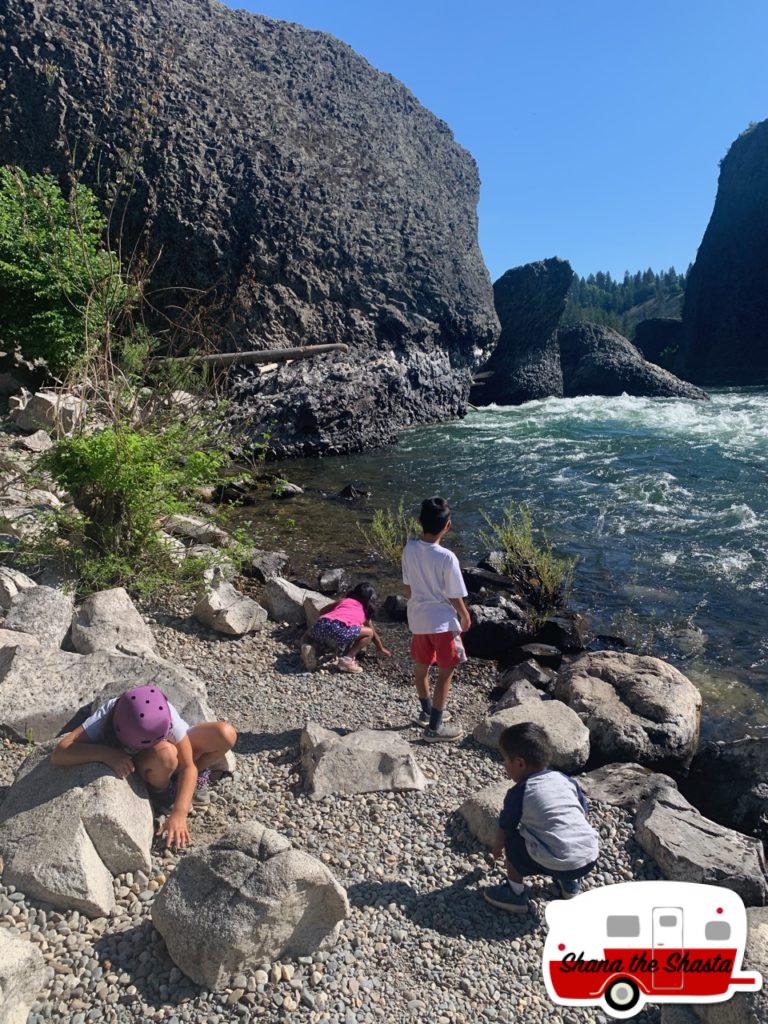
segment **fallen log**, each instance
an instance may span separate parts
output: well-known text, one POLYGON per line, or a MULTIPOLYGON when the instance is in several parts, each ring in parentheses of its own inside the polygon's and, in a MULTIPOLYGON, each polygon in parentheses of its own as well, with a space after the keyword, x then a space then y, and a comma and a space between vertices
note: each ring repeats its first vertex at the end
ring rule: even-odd
POLYGON ((220 366, 239 365, 276 362, 305 359, 331 352, 347 352, 349 347, 345 344, 339 343, 312 345, 289 349, 271 349, 245 352, 219 353, 207 355, 197 355, 165 358, 163 362, 182 362, 200 365, 220 366))

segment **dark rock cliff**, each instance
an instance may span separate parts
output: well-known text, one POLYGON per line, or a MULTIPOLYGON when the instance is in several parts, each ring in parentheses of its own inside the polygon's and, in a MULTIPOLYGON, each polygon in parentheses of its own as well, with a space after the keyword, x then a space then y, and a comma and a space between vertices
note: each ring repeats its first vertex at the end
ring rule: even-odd
POLYGON ((645 360, 635 346, 626 338, 606 326, 586 323, 580 323, 559 328, 555 337, 560 356, 564 396, 595 395, 615 396, 625 394, 641 397, 676 397, 706 400, 706 394, 699 388, 678 378, 666 370, 645 360))
POLYGON ((640 321, 636 326, 633 341, 635 345, 646 359, 676 373, 684 372, 684 345, 683 324, 681 318, 663 317, 653 317, 640 321))
POLYGON ((497 347, 482 370, 493 374, 472 392, 472 399, 475 404, 515 404, 562 393, 562 381, 557 350, 552 339, 552 333, 559 322, 565 308, 566 296, 573 277, 573 271, 568 261, 555 257, 510 269, 496 281, 493 287, 495 305, 501 325, 501 334, 497 347))
POLYGON ((744 132, 733 144, 722 162, 715 205, 687 283, 683 313, 686 353, 686 372, 691 379, 704 384, 768 384, 768 121, 763 121, 744 132))
POLYGON ((136 154, 137 177, 125 224, 129 244, 145 232, 157 263, 152 284, 156 289, 186 287, 211 290, 221 348, 266 348, 341 341, 352 346, 349 358, 332 357, 241 381, 239 395, 255 414, 253 432, 276 435, 281 452, 348 450, 388 442, 400 425, 462 414, 473 369, 486 358, 499 332, 490 284, 477 244, 478 173, 473 159, 454 140, 450 130, 393 77, 379 72, 344 44, 324 34, 228 8, 210 0, 126 0, 6 0, 0 7, 0 32, 4 57, 0 82, 0 155, 33 171, 66 171, 68 145, 85 161, 86 179, 98 187, 136 154))

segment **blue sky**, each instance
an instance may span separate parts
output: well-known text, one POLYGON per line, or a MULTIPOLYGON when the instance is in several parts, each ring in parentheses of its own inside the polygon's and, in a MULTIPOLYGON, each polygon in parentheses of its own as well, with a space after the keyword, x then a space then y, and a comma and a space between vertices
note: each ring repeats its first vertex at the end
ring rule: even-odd
POLYGON ((620 276, 625 269, 685 267, 694 256, 714 203, 718 163, 735 137, 752 121, 768 118, 767 0, 662 0, 635 3, 582 0, 389 0, 385 5, 363 0, 267 0, 236 5, 326 31, 348 42, 374 65, 395 75, 451 126, 458 140, 475 156, 481 172, 480 241, 492 278, 520 263, 555 255, 570 259, 579 274, 603 269, 620 276))

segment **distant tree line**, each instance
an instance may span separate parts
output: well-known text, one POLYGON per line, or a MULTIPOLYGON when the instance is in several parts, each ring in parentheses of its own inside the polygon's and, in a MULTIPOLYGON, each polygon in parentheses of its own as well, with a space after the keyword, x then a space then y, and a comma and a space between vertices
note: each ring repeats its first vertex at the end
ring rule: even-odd
POLYGON ((650 268, 633 274, 626 270, 622 280, 614 279, 610 273, 601 271, 584 277, 575 276, 567 297, 563 323, 586 321, 608 325, 631 339, 636 325, 640 320, 656 316, 677 316, 680 312, 688 271, 680 274, 671 266, 667 271, 657 272, 650 268))

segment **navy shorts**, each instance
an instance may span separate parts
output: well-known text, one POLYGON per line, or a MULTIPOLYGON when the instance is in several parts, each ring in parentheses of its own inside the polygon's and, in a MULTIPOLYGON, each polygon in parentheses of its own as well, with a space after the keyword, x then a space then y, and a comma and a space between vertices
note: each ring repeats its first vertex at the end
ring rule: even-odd
POLYGON ((360 637, 361 627, 348 625, 338 620, 321 617, 316 622, 311 632, 312 639, 343 653, 360 637))
POLYGON ((539 864, 530 856, 524 839, 517 830, 505 833, 505 849, 507 861, 513 866, 522 878, 533 875, 541 875, 564 881, 573 881, 583 878, 593 870, 597 861, 590 862, 582 867, 566 871, 558 871, 547 868, 539 864))

